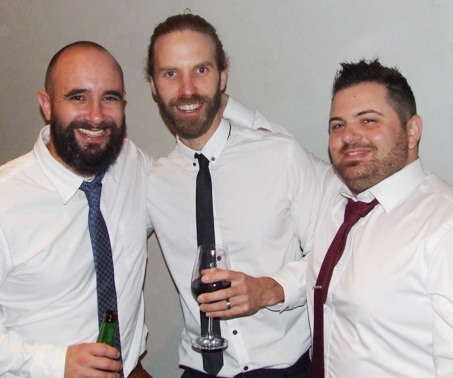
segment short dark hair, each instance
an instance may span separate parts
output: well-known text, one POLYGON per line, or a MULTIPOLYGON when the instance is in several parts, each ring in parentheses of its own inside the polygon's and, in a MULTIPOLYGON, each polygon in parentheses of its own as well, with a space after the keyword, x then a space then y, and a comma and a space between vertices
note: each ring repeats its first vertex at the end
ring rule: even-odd
POLYGON ((91 48, 99 51, 104 52, 112 57, 115 62, 117 66, 124 86, 123 72, 121 67, 115 58, 111 55, 109 51, 102 46, 94 42, 90 41, 76 41, 61 48, 52 58, 49 64, 46 72, 45 83, 45 88, 48 93, 52 87, 52 77, 54 69, 58 60, 63 53, 68 50, 75 47, 80 47, 91 48))
POLYGON ((150 39, 150 43, 148 47, 148 56, 146 72, 149 78, 154 76, 154 47, 158 38, 176 31, 181 31, 188 30, 201 33, 210 37, 215 47, 215 54, 217 67, 219 71, 223 71, 228 68, 228 58, 224 50, 215 28, 203 18, 200 16, 191 14, 180 14, 169 17, 163 22, 157 25, 150 39))
POLYGON ((387 99, 398 115, 403 127, 412 116, 416 114, 416 104, 414 95, 406 79, 400 72, 398 68, 394 67, 392 68, 384 66, 376 59, 367 61, 363 59, 355 63, 341 63, 341 68, 336 74, 333 85, 332 92, 332 99, 338 91, 363 83, 370 82, 381 84, 387 88, 387 99))

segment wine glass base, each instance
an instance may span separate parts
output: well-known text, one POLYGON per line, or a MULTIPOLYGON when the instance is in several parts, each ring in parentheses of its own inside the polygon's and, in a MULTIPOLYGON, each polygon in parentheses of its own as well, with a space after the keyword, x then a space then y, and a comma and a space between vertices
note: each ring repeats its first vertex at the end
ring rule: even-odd
POLYGON ((203 336, 205 337, 200 337, 196 339, 192 342, 192 346, 194 350, 201 352, 202 351, 214 351, 223 350, 227 348, 228 347, 228 343, 226 339, 217 337, 213 337, 203 336))

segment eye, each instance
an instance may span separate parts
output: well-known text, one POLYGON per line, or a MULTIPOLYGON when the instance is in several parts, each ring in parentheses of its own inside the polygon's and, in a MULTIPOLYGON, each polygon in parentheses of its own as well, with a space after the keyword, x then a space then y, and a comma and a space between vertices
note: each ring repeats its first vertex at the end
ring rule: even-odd
POLYGON ((176 76, 176 72, 174 71, 168 71, 164 72, 163 76, 166 78, 170 78, 170 79, 175 77, 176 76))
POLYGON ((208 71, 208 67, 205 66, 201 66, 197 68, 197 73, 202 74, 206 74, 209 70, 208 71))
POLYGON ((68 100, 71 101, 76 102, 80 102, 84 100, 84 96, 82 95, 72 95, 68 97, 68 100))
POLYGON ((118 96, 112 95, 108 95, 107 97, 106 95, 104 99, 109 102, 117 102, 122 100, 122 98, 118 96))
POLYGON ((329 131, 335 131, 340 129, 344 127, 344 123, 340 123, 340 122, 338 123, 331 123, 329 127, 329 131))
POLYGON ((366 118, 362 120, 363 123, 367 125, 373 124, 377 121, 375 119, 367 118, 366 118))

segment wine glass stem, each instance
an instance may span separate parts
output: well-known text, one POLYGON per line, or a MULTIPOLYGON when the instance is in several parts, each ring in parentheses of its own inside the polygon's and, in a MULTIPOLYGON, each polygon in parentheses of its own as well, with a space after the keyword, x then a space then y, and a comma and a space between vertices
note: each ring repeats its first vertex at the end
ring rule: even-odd
POLYGON ((208 317, 208 324, 207 337, 208 339, 212 339, 214 337, 213 330, 213 322, 212 317, 208 317))

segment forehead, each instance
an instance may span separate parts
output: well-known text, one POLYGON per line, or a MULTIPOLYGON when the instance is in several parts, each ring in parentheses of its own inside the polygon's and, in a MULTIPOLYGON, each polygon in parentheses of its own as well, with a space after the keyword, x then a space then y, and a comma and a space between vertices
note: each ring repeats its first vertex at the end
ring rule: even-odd
POLYGON ((378 108, 382 109, 391 109, 387 96, 387 88, 381 84, 372 82, 368 82, 352 86, 341 90, 336 93, 333 99, 331 109, 331 113, 336 112, 340 112, 343 110, 353 110, 362 111, 366 109, 374 109, 378 108))
POLYGON ((52 80, 55 91, 59 90, 64 91, 71 90, 75 88, 112 90, 123 91, 123 82, 120 70, 115 60, 106 52, 87 47, 74 47, 63 53, 59 58, 55 65, 52 76, 52 80))
POLYGON ((182 31, 175 31, 164 35, 158 38, 154 46, 155 63, 157 67, 189 64, 197 64, 201 62, 211 62, 215 65, 215 49, 214 44, 210 36, 199 32, 188 30, 184 30, 182 31))

